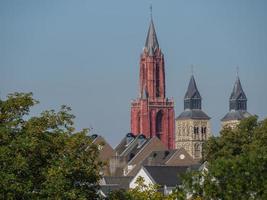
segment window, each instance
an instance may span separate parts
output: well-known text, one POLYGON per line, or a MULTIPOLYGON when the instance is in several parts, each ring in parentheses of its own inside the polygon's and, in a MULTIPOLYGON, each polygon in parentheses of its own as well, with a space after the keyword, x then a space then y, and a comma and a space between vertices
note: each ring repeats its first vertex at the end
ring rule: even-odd
POLYGON ((200 158, 201 153, 200 144, 195 144, 194 147, 194 152, 195 158, 200 158))
POLYGON ((137 117, 137 133, 140 133, 141 130, 140 129, 141 124, 139 123, 141 123, 140 118, 140 112, 138 112, 137 117))
POLYGON ((199 128, 198 127, 194 127, 194 139, 199 139, 199 128))
POLYGON ((160 97, 160 69, 158 64, 156 64, 156 97, 160 97))
POLYGON ((163 124, 162 122, 163 116, 162 111, 160 111, 157 113, 156 120, 156 134, 159 139, 161 139, 162 130, 163 126, 162 128, 163 124))
POLYGON ((207 127, 201 127, 202 139, 205 140, 207 139, 206 128, 207 127))

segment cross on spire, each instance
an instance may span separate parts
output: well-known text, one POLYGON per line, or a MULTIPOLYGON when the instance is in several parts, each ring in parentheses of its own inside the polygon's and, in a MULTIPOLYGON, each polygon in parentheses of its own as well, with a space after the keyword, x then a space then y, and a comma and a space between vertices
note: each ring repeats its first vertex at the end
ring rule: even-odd
POLYGON ((152 20, 152 12, 153 14, 152 10, 153 11, 152 7, 152 3, 151 2, 149 9, 150 7, 150 17, 152 20))

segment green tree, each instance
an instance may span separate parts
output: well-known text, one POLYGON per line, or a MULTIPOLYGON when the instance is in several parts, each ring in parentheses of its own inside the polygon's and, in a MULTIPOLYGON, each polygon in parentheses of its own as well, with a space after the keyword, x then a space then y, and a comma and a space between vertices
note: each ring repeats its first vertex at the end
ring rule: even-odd
POLYGON ((129 193, 129 192, 123 189, 117 189, 119 190, 115 190, 111 192, 110 193, 108 196, 108 200, 134 200, 129 193))
POLYGON ((142 177, 138 177, 136 181, 137 186, 134 188, 129 190, 129 193, 132 199, 137 200, 163 200, 164 198, 163 194, 160 192, 159 191, 160 187, 159 186, 155 184, 151 184, 147 185, 142 177))
POLYGON ((187 176, 184 182, 184 185, 187 191, 194 197, 201 197, 204 199, 222 199, 229 200, 233 199, 246 200, 255 199, 259 200, 263 199, 267 199, 267 119, 260 122, 257 121, 257 117, 251 117, 241 121, 237 128, 233 129, 223 129, 220 136, 210 138, 204 147, 204 160, 208 162, 207 167, 208 170, 200 172, 194 172, 187 176))
POLYGON ((136 183, 136 187, 132 189, 126 190, 128 191, 122 190, 118 190, 112 191, 109 195, 108 199, 111 200, 164 200, 166 197, 160 192, 159 191, 160 187, 158 185, 152 184, 147 185, 144 180, 143 177, 138 177, 135 183, 136 183))
POLYGON ((7 100, 0 100, 0 184, 1 198, 6 199, 98 199, 97 191, 99 187, 98 182, 100 178, 100 170, 103 164, 97 161, 98 153, 98 148, 92 142, 86 129, 79 132, 75 132, 73 121, 74 117, 70 112, 70 108, 63 105, 57 113, 53 110, 41 112, 40 116, 29 117, 30 108, 39 102, 33 99, 31 93, 15 93, 8 95, 7 100))

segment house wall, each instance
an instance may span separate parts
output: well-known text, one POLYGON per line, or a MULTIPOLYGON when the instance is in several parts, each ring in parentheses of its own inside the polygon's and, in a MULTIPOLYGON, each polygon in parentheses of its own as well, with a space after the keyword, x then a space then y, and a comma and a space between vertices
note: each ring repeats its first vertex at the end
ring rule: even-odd
POLYGON ((155 183, 153 181, 145 171, 143 168, 141 168, 134 178, 130 181, 129 188, 134 188, 138 185, 135 183, 137 179, 139 176, 143 177, 144 181, 144 182, 146 185, 153 184, 155 183))

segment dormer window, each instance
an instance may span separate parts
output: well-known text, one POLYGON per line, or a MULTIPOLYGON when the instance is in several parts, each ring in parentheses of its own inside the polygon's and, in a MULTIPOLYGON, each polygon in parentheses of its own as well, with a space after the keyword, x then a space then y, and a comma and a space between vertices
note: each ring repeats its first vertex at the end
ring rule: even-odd
POLYGON ((138 136, 138 147, 137 148, 143 147, 141 146, 146 142, 146 138, 145 135, 141 134, 138 136))
POLYGON ((130 144, 135 138, 135 137, 132 133, 128 133, 126 136, 126 146, 130 144))

